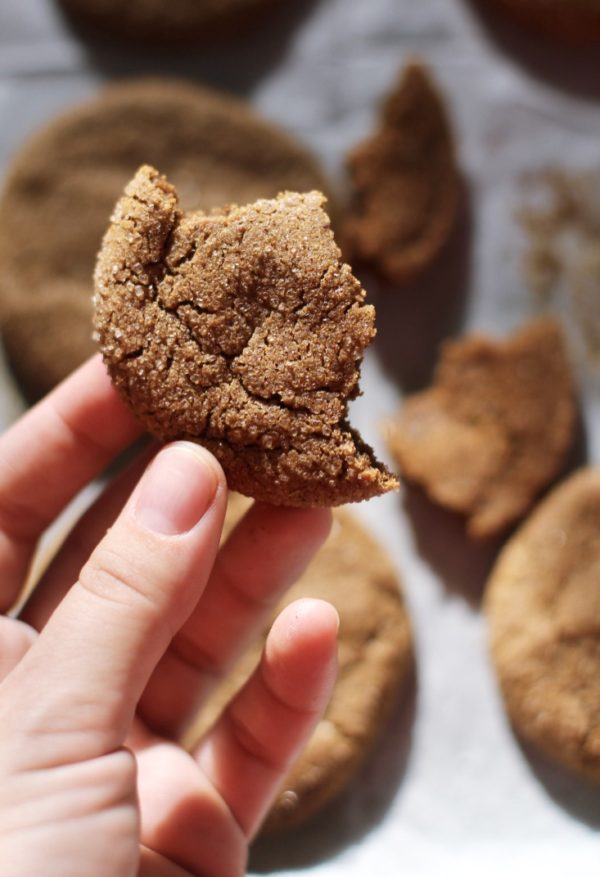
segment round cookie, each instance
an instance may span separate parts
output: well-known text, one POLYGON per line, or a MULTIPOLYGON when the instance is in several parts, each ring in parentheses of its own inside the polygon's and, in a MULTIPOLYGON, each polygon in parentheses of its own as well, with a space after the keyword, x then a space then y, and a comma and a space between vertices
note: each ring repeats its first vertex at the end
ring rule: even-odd
POLYGON ((127 38, 162 43, 167 42, 188 42, 196 39, 234 36, 241 30, 247 29, 259 22, 268 8, 281 6, 281 0, 126 0, 58 0, 65 10, 76 19, 86 22, 127 38))
POLYGON ((512 16, 523 26, 561 41, 577 45, 600 45, 600 0, 492 0, 496 5, 512 16))
POLYGON ((526 738, 559 762, 595 781, 600 781, 600 468, 587 468, 578 471, 549 495, 503 549, 492 573, 485 597, 485 607, 489 623, 492 655, 509 715, 516 729, 526 738))
MULTIPOLYGON (((382 548, 346 510, 336 510, 331 535, 300 580, 294 585, 274 612, 274 618, 283 606, 300 597, 314 597, 327 600, 337 607, 340 617, 338 679, 328 708, 305 749, 289 773, 267 818, 263 831, 268 833, 295 828, 306 822, 342 791, 356 773, 376 742, 403 688, 407 686, 413 671, 413 657, 410 624, 393 566, 382 548)), ((188 737, 194 741, 214 722, 221 710, 257 664, 264 640, 262 636, 208 702, 188 737)), ((228 514, 228 530, 248 506, 248 502, 232 494, 228 514)))
POLYGON ((327 185, 312 156, 287 133, 259 117, 244 101, 180 81, 140 80, 112 85, 94 99, 62 115, 41 131, 18 153, 9 172, 0 202, 0 327, 8 340, 10 363, 27 396, 33 400, 43 395, 95 349, 91 337, 92 274, 96 255, 112 209, 122 189, 142 162, 156 162, 177 185, 185 209, 209 208, 231 202, 245 203, 289 189, 304 191, 317 188, 327 192, 327 185))

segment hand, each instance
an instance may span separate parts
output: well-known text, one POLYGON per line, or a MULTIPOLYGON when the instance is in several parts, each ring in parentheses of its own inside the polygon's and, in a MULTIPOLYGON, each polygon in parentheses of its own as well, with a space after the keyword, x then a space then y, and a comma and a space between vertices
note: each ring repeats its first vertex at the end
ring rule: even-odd
MULTIPOLYGON (((226 503, 225 479, 215 459, 194 443, 177 443, 159 451, 138 482, 141 466, 120 476, 80 520, 17 619, 0 615, 0 857, 2 877, 185 877, 236 877, 244 872, 248 847, 292 760, 310 734, 329 697, 335 676, 337 616, 332 606, 317 600, 300 600, 283 611, 271 629, 259 668, 204 739, 189 753, 176 744, 181 732, 250 636, 261 628, 272 604, 302 570, 329 530, 329 513, 323 510, 283 510, 255 504, 219 551, 219 541, 226 503)), ((0 601, 3 612, 14 602, 23 582, 38 537, 72 497, 138 435, 138 427, 118 399, 98 358, 93 358, 0 438, 0 601)))

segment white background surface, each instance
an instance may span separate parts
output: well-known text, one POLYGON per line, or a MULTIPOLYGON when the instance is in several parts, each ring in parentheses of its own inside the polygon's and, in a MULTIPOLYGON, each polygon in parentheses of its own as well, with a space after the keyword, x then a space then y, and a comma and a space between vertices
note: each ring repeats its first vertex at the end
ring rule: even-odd
MULTIPOLYGON (((296 8, 242 43, 218 50, 194 49, 165 54, 84 40, 69 31, 50 0, 4 0, 0 5, 0 173, 23 138, 60 109, 93 92, 101 82, 117 75, 164 72, 183 74, 247 95, 265 114, 296 133, 318 152, 329 171, 342 181, 344 152, 371 130, 378 101, 409 54, 418 53, 431 64, 446 95, 454 119, 469 204, 450 249, 431 273, 401 294, 386 294, 371 283, 368 291, 378 307, 379 338, 365 360, 362 397, 354 403, 353 418, 365 436, 385 456, 378 425, 395 410, 405 389, 424 384, 441 337, 477 327, 499 335, 519 325, 532 311, 519 274, 519 233, 512 217, 519 200, 519 171, 557 162, 571 166, 597 166, 600 135, 600 56, 542 45, 479 11, 467 0, 297 0, 296 8)), ((276 868, 277 873, 422 877, 597 874, 600 861, 600 794, 522 748, 508 726, 487 657, 480 596, 495 547, 475 548, 465 541, 459 524, 411 492, 376 500, 358 509, 392 554, 404 582, 415 631, 418 676, 413 702, 397 713, 380 746, 343 800, 301 836, 262 846, 253 859, 254 869, 276 868)), ((599 380, 581 365, 589 460, 600 460, 599 380)), ((7 425, 20 411, 20 400, 9 378, 0 375, 0 425, 7 425)))

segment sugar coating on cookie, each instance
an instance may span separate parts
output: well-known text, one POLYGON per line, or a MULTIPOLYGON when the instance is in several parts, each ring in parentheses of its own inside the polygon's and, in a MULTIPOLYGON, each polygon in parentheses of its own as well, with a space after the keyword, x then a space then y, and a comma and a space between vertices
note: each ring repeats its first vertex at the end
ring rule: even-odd
MULTIPOLYGON (((341 794, 380 739, 392 711, 406 695, 414 665, 411 626, 398 578, 391 560, 383 548, 347 510, 335 510, 331 535, 305 572, 273 611, 272 621, 286 605, 300 598, 326 599, 337 608, 340 619, 337 681, 328 707, 311 738, 286 777, 263 827, 263 832, 268 834, 294 829, 314 818, 332 799, 341 794)), ((209 728, 237 690, 241 687, 257 664, 265 637, 266 630, 251 646, 205 705, 188 736, 190 745, 209 728)), ((235 494, 230 499, 225 529, 228 533, 247 508, 247 502, 235 494)))
POLYGON ((558 761, 596 781, 600 781, 600 468, 587 468, 579 471, 553 491, 514 535, 503 550, 494 568, 486 591, 485 608, 489 624, 492 655, 511 720, 522 735, 558 761))
POLYGON ((364 351, 375 335, 373 307, 364 304, 364 291, 340 257, 320 193, 286 193, 273 200, 260 200, 245 207, 232 206, 210 212, 181 213, 175 189, 154 169, 142 166, 117 205, 99 255, 95 277, 95 327, 105 361, 115 386, 146 428, 163 440, 188 439, 200 442, 218 457, 232 489, 272 503, 291 505, 334 505, 366 499, 395 488, 398 484, 347 423, 347 402, 358 394, 359 365, 364 351))
POLYGON ((433 501, 465 516, 468 534, 479 539, 496 535, 525 514, 539 492, 560 473, 574 439, 576 423, 576 405, 573 379, 560 326, 550 318, 534 321, 502 343, 477 335, 444 345, 431 388, 409 397, 396 420, 389 424, 388 444, 404 477, 421 485, 433 501))
POLYGON ((429 265, 447 240, 455 222, 459 200, 459 176, 455 159, 452 131, 442 99, 425 68, 421 64, 411 63, 403 72, 382 107, 380 127, 373 135, 349 154, 347 163, 354 190, 354 202, 345 228, 349 255, 358 262, 367 263, 392 284, 405 282, 429 265))

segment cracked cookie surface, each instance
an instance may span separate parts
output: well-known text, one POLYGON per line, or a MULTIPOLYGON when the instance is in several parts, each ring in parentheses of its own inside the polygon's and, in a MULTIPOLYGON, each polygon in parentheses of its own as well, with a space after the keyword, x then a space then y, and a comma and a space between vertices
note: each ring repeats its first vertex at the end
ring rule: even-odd
POLYGON ((459 175, 455 160, 452 131, 442 99, 425 68, 418 63, 411 63, 403 72, 394 88, 383 103, 379 130, 349 154, 347 161, 350 177, 354 187, 354 201, 345 229, 349 254, 353 258, 372 267, 390 284, 400 284, 409 280, 430 264, 446 242, 455 223, 459 201, 459 175))
POLYGON ((366 499, 395 488, 398 484, 347 423, 347 402, 358 394, 359 365, 364 351, 374 336, 374 308, 363 303, 364 293, 348 266, 341 262, 320 193, 286 193, 273 200, 260 200, 245 207, 232 206, 208 213, 179 211, 175 189, 155 169, 142 166, 117 206, 99 256, 95 277, 95 325, 103 355, 115 385, 147 430, 165 440, 186 438, 200 442, 217 457, 224 469, 231 489, 277 505, 335 505, 366 499))
MULTIPOLYGON (((273 618, 290 602, 305 597, 324 599, 334 604, 340 616, 338 677, 329 706, 307 745, 286 778, 264 826, 267 833, 295 828, 309 820, 347 786, 379 738, 390 715, 407 689, 413 668, 413 654, 410 624, 398 581, 392 563, 384 550, 347 510, 336 510, 331 534, 306 571, 273 612, 273 618)), ((233 694, 238 690, 257 664, 265 635, 259 638, 212 696, 189 734, 190 743, 209 728, 233 694)), ((248 501, 234 493, 229 503, 225 532, 229 532, 248 507, 248 501)))
POLYGON ((282 129, 260 117, 247 103, 224 93, 173 79, 140 79, 114 83, 102 90, 98 95, 54 119, 19 150, 9 170, 0 200, 0 319, 12 369, 27 397, 36 401, 95 351, 91 336, 92 275, 97 252, 115 202, 138 167, 146 161, 161 168, 177 186, 183 208, 207 210, 226 203, 248 203, 258 198, 273 198, 281 191, 318 189, 330 194, 313 156, 282 129))
POLYGON ((534 321, 501 343, 479 335, 444 344, 432 387, 408 398, 395 421, 389 423, 388 444, 404 477, 421 485, 432 500, 465 516, 469 535, 479 539, 494 536, 524 515, 539 492, 560 473, 575 437, 576 411, 574 383, 559 323, 549 318, 534 321))
POLYGON ((492 572, 485 598, 485 607, 489 624, 492 655, 510 717, 520 733, 558 761, 598 782, 600 778, 600 468, 586 468, 579 471, 554 490, 540 505, 504 548, 492 572))

